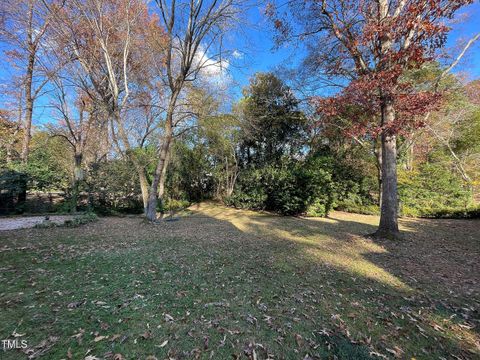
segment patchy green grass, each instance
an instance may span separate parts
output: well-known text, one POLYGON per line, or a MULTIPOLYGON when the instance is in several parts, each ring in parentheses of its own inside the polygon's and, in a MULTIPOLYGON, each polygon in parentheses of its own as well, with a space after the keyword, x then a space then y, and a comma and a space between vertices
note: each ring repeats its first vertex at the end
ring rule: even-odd
POLYGON ((29 348, 2 352, 2 359, 34 358, 57 359, 144 359, 237 358, 266 359, 327 359, 409 358, 426 359, 453 358, 472 359, 480 356, 479 339, 479 288, 480 222, 461 220, 404 220, 402 226, 407 235, 405 240, 377 242, 360 236, 373 231, 377 217, 334 212, 330 219, 287 218, 203 204, 181 220, 150 225, 135 217, 107 218, 76 228, 28 229, 0 233, 0 261, 1 273, 0 308, 1 312, 0 339, 26 340, 29 348))

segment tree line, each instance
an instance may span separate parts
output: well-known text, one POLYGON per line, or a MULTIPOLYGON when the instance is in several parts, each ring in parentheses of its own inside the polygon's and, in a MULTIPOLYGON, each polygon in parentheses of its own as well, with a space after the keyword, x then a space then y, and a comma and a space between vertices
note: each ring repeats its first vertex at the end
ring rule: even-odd
POLYGON ((217 198, 232 206, 276 211, 288 215, 307 214, 324 216, 333 208, 380 212, 379 236, 397 236, 399 213, 418 216, 464 211, 474 204, 478 174, 478 82, 464 83, 451 72, 480 35, 467 41, 449 63, 439 61, 450 29, 445 23, 472 1, 402 1, 370 0, 359 3, 352 0, 294 1, 284 4, 267 3, 264 9, 278 44, 302 43, 306 57, 290 76, 282 72, 253 74, 239 101, 229 99, 223 86, 211 81, 223 74, 236 49, 227 49, 228 39, 250 4, 233 0, 213 1, 73 0, 5 0, 1 6, 0 38, 5 46, 4 57, 15 71, 3 97, 7 100, 1 111, 1 166, 30 174, 32 188, 44 189, 57 187, 67 189, 71 209, 81 206, 80 194, 88 192, 102 208, 135 208, 140 198, 142 211, 151 222, 157 218, 157 212, 177 202, 217 198), (312 95, 300 96, 309 83, 316 83, 312 95), (31 131, 35 119, 44 130, 31 131), (336 89, 331 96, 321 95, 331 88, 336 89))

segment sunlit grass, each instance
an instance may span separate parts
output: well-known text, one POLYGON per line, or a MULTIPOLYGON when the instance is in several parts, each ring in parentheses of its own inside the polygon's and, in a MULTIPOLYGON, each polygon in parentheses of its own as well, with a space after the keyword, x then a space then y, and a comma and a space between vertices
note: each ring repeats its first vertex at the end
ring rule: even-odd
MULTIPOLYGON (((200 204, 175 221, 162 221, 154 225, 139 218, 100 218, 98 222, 77 228, 32 229, 0 233, 0 310, 2 315, 0 338, 12 338, 14 334, 28 341, 28 351, 42 351, 44 359, 85 359, 88 355, 96 358, 141 359, 153 356, 157 359, 210 359, 253 358, 253 350, 257 359, 349 359, 353 360, 382 358, 428 359, 453 358, 468 359, 480 356, 477 311, 479 302, 475 273, 480 229, 475 222, 458 221, 402 220, 401 226, 410 230, 404 242, 370 240, 362 235, 373 232, 379 218, 345 213, 334 213, 327 219, 281 217, 266 213, 239 211, 212 204, 200 204)), ((2 359, 21 359, 27 356, 19 350, 2 353, 2 359)))
POLYGON ((305 251, 302 255, 312 258, 328 266, 334 266, 352 273, 352 275, 365 277, 405 291, 412 289, 397 278, 380 267, 365 259, 363 255, 373 253, 385 253, 386 251, 383 247, 361 236, 349 236, 343 240, 336 239, 329 235, 326 224, 336 224, 340 221, 334 217, 309 219, 297 218, 289 218, 224 207, 211 203, 203 203, 192 208, 199 213, 210 216, 223 221, 228 221, 238 229, 253 236, 261 236, 294 242, 305 246, 305 251))

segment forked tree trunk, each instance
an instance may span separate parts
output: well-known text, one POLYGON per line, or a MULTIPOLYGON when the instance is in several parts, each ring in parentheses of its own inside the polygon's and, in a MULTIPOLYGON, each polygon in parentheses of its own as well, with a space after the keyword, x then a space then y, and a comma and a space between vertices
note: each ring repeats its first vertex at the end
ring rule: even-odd
MULTIPOLYGON (((150 221, 155 221, 157 217, 158 191, 159 185, 165 181, 164 177, 162 176, 163 170, 167 165, 168 156, 169 148, 169 144, 163 144, 159 160, 156 169, 153 181, 150 188, 146 212, 146 218, 150 221)), ((166 138, 165 142, 170 142, 166 138)))
MULTIPOLYGON (((399 234, 398 221, 398 207, 397 184, 397 174, 396 163, 397 157, 396 140, 396 136, 391 134, 387 131, 383 131, 381 139, 382 143, 382 197, 380 221, 379 227, 376 233, 378 237, 394 238, 399 234)), ((387 125, 394 121, 395 117, 393 104, 387 100, 382 106, 382 124, 387 125)))

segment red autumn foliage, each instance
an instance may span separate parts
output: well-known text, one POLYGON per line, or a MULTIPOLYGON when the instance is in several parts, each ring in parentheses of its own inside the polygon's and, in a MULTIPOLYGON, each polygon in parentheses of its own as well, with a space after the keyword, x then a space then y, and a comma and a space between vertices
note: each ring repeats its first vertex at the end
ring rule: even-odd
MULTIPOLYGON (((311 51, 307 66, 323 70, 323 74, 332 79, 345 78, 349 84, 337 95, 327 98, 317 97, 312 100, 320 117, 320 122, 337 121, 339 117, 350 124, 347 132, 359 135, 363 134, 378 135, 384 130, 393 135, 405 133, 423 125, 421 119, 422 115, 440 105, 442 96, 435 91, 426 89, 417 89, 414 83, 405 79, 405 75, 434 59, 436 50, 444 46, 449 28, 446 23, 455 13, 461 7, 472 2, 472 0, 395 0, 391 1, 381 0, 335 0, 311 1, 307 0, 293 9, 294 15, 303 28, 304 33, 297 37, 315 36, 318 46, 311 51), (395 113, 395 120, 386 124, 381 121, 381 104, 392 103, 395 113)), ((289 37, 283 30, 291 28, 282 21, 271 5, 266 14, 276 19, 275 23, 281 37, 289 37)))
POLYGON ((379 118, 381 102, 381 94, 383 87, 389 83, 388 76, 378 81, 376 77, 381 77, 385 74, 380 72, 371 76, 366 75, 357 80, 352 81, 342 92, 335 96, 326 98, 318 97, 312 99, 320 120, 320 124, 328 127, 329 123, 338 123, 338 119, 349 120, 348 126, 343 126, 345 135, 350 136, 358 136, 371 135, 375 137, 385 131, 392 134, 406 135, 413 129, 424 126, 422 114, 438 109, 442 101, 442 94, 434 91, 417 91, 411 83, 395 84, 396 93, 391 94, 396 112, 394 122, 383 124, 379 123, 379 118))

